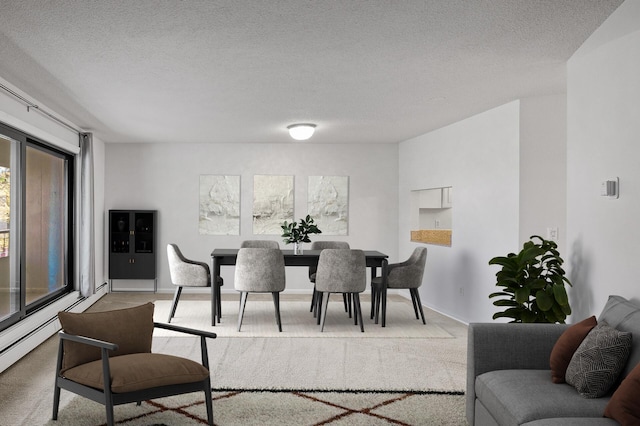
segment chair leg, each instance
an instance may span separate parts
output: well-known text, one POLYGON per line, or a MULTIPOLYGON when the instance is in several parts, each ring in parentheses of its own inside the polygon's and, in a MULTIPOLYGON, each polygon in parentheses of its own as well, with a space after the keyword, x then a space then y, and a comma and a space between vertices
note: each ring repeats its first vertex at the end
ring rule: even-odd
POLYGON ((282 332, 282 328, 280 312, 279 297, 279 293, 277 292, 272 292, 272 294, 275 310, 276 320, 278 327, 279 332, 282 332))
POLYGON ((315 316, 315 310, 316 304, 317 292, 314 285, 311 302, 310 311, 310 312, 314 313, 314 318, 315 316))
POLYGON ((317 324, 320 325, 321 320, 321 316, 323 300, 323 292, 318 291, 316 295, 316 312, 317 324))
POLYGON ((167 322, 170 323, 171 319, 175 316, 175 311, 176 313, 177 306, 182 290, 182 286, 177 286, 174 295, 172 305, 170 312, 169 317, 167 322))
MULTIPOLYGON (((57 420, 58 416, 59 406, 60 394, 61 388, 56 384, 54 391, 53 408, 52 420, 57 420)), ((57 383, 57 379, 56 377, 56 381, 57 383)))
POLYGON ((415 289, 411 288, 413 289, 409 289, 413 306, 415 317, 416 315, 416 319, 420 319, 419 315, 417 302, 416 300, 415 289))
POLYGON ((375 324, 379 324, 380 314, 381 305, 382 293, 382 288, 377 288, 376 291, 375 312, 375 324))
MULTIPOLYGON (((323 330, 327 313, 328 309, 328 305, 330 293, 326 291, 326 298, 324 299, 323 306, 321 312, 322 312, 320 326, 321 324, 321 333, 323 330)), ((321 301, 324 293, 319 293, 320 297, 321 301)), ((318 316, 320 320, 320 315, 318 315, 318 316)))
POLYGON ((423 324, 426 324, 426 322, 422 305, 419 293, 419 289, 416 288, 411 290, 414 292, 416 301, 418 306, 419 310, 422 320, 423 324))
POLYGON ((387 295, 387 289, 382 287, 381 292, 382 316, 381 325, 382 327, 386 327, 386 315, 387 295))
POLYGON ((238 321, 238 332, 240 332, 244 313, 248 294, 248 292, 241 292, 239 312, 238 321))
POLYGON ((212 397, 210 379, 209 379, 204 390, 205 396, 205 402, 207 414, 208 425, 210 426, 214 426, 213 416, 212 397))
POLYGON ((352 298, 353 298, 354 314, 359 319, 361 332, 364 332, 363 320, 362 315, 362 311, 360 302, 359 293, 353 293, 352 298))
POLYGON ((372 321, 375 317, 375 307, 377 294, 376 287, 372 285, 371 288, 371 308, 370 319, 372 319, 372 321))

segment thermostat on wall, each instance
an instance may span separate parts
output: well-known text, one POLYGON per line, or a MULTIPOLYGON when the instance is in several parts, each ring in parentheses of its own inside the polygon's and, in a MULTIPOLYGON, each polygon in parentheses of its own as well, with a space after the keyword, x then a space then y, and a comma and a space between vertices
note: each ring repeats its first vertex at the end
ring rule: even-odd
POLYGON ((601 185, 601 196, 605 196, 611 198, 619 198, 619 179, 617 176, 616 178, 612 178, 602 182, 601 185))

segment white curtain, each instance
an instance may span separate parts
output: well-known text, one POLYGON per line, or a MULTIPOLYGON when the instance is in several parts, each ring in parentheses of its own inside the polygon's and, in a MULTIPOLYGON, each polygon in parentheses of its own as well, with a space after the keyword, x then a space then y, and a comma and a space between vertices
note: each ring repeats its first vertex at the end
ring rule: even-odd
POLYGON ((80 156, 81 166, 80 177, 81 181, 80 196, 80 235, 79 242, 80 290, 81 296, 86 297, 90 296, 95 293, 95 259, 94 204, 94 170, 93 147, 93 138, 91 133, 84 133, 80 135, 81 151, 80 156))

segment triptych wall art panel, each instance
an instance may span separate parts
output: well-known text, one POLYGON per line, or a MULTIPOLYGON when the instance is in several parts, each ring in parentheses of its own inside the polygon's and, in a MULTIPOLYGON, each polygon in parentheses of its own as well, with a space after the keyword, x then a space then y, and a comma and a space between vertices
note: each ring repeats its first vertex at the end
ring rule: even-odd
POLYGON ((349 192, 349 181, 348 176, 309 176, 308 185, 308 205, 307 210, 309 215, 313 217, 315 222, 324 235, 348 235, 348 214, 349 192))
POLYGON ((205 235, 240 235, 240 176, 206 175, 200 175, 199 198, 199 233, 205 235))
MULTIPOLYGON (((266 175, 255 175, 253 185, 253 235, 282 235, 281 224, 285 221, 290 222, 310 214, 324 235, 348 235, 349 176, 308 176, 307 212, 294 217, 294 176, 266 175)), ((240 235, 240 195, 241 177, 225 175, 201 175, 199 183, 199 234, 204 235, 240 235)))
POLYGON ((294 220, 294 176, 258 175, 254 175, 254 181, 253 204, 253 234, 280 235, 282 232, 281 225, 285 220, 290 222, 294 220))

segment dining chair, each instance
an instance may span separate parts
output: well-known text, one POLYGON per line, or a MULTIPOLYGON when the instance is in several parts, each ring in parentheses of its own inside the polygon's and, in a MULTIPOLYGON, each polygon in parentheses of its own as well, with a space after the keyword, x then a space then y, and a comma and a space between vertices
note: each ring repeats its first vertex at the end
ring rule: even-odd
POLYGON ((363 251, 355 249, 323 249, 320 254, 316 274, 316 290, 323 295, 323 302, 321 310, 318 314, 321 318, 320 328, 323 332, 328 308, 329 297, 331 293, 351 294, 353 300, 354 316, 354 324, 360 324, 361 333, 364 329, 359 294, 365 290, 366 286, 366 259, 363 251))
MULTIPOLYGON (((170 323, 175 314, 179 300, 183 287, 209 287, 211 283, 210 269, 207 263, 192 260, 185 258, 179 248, 176 244, 171 243, 167 245, 167 255, 171 281, 176 287, 169 315, 167 322, 170 323)), ((221 311, 220 288, 223 284, 223 279, 219 276, 217 290, 218 313, 221 311)))
POLYGON ((244 240, 241 244, 241 248, 267 248, 280 249, 278 241, 268 240, 244 240))
MULTIPOLYGON (((314 284, 310 310, 318 320, 318 325, 320 321, 320 317, 317 313, 322 303, 322 295, 316 291, 315 283, 317 266, 311 266, 309 269, 308 274, 310 282, 314 284)), ((350 249, 349 243, 342 241, 314 241, 311 245, 311 250, 338 249, 350 249)), ((343 301, 346 313, 347 311, 350 319, 352 317, 351 300, 347 294, 343 294, 343 301)))
POLYGON ((238 321, 238 331, 240 331, 244 314, 248 293, 271 293, 274 304, 277 324, 280 332, 282 331, 279 302, 279 293, 285 289, 285 272, 284 255, 280 249, 270 248, 241 248, 238 252, 235 270, 235 276, 234 283, 235 289, 241 293, 238 321))
POLYGON ((427 255, 427 248, 423 247, 417 247, 406 261, 399 263, 383 265, 382 275, 371 280, 372 294, 372 319, 375 311, 375 324, 379 323, 380 304, 382 308, 382 327, 386 327, 386 321, 387 289, 409 289, 415 314, 417 319, 421 318, 424 325, 426 322, 419 294, 419 288, 422 284, 427 255))
POLYGON ((134 307, 109 311, 82 313, 59 312, 58 316, 62 329, 59 333, 60 340, 56 365, 52 420, 57 420, 61 390, 72 392, 105 406, 107 426, 114 426, 114 406, 134 402, 140 405, 142 401, 194 392, 203 392, 207 415, 207 424, 213 426, 212 394, 206 338, 216 338, 215 333, 153 322, 154 306, 152 302, 134 307), (168 354, 151 352, 153 333, 155 327, 179 332, 200 338, 201 363, 189 359, 168 354))

